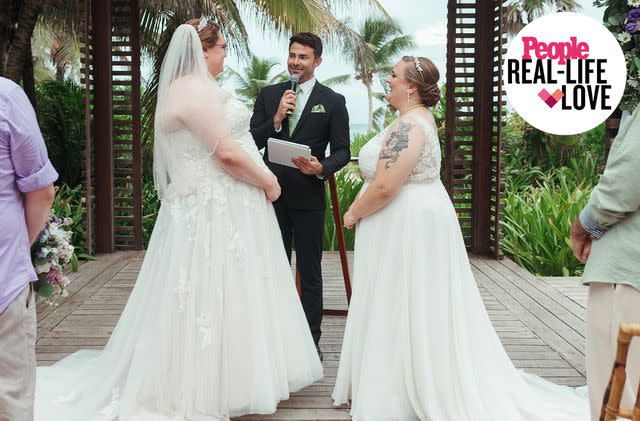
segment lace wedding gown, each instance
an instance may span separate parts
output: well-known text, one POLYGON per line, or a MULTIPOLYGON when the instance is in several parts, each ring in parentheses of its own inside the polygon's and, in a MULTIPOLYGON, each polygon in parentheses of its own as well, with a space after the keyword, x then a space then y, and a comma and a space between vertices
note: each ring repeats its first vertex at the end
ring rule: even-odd
MULTIPOLYGON (((362 220, 357 227, 353 281, 353 293, 333 398, 338 405, 351 401, 351 414, 356 421, 410 421, 588 421, 588 403, 572 389, 556 385, 515 369, 492 326, 473 277, 455 211, 439 176, 440 166, 440 147, 434 123, 409 112, 404 118, 426 131, 427 140, 418 164, 395 198, 386 207, 362 220)), ((366 144, 360 152, 359 164, 368 184, 374 177, 379 154, 386 136, 392 125, 366 144)))
MULTIPOLYGON (((274 413, 279 401, 322 377, 322 368, 295 287, 273 208, 261 189, 239 181, 226 172, 203 144, 187 130, 181 130, 166 137, 172 150, 167 163, 171 182, 167 187, 144 261, 134 289, 111 337, 103 351, 80 351, 50 367, 38 367, 37 376, 35 419, 39 421, 105 421, 112 420, 141 421, 224 420, 247 413, 274 413)), ((240 101, 230 97, 223 106, 234 140, 242 146, 261 167, 266 168, 248 130, 250 113, 240 101)))

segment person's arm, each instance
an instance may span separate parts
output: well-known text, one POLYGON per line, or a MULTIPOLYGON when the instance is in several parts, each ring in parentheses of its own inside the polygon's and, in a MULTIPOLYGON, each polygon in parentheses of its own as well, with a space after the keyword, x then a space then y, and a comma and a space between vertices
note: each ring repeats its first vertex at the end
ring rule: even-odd
POLYGON ((613 144, 605 169, 598 183, 592 192, 587 204, 573 223, 571 227, 570 234, 574 254, 580 261, 584 262, 588 259, 592 240, 597 240, 616 224, 623 220, 629 214, 637 211, 640 207, 640 191, 638 159, 640 155, 640 106, 621 130, 613 144))
POLYGON ((332 111, 330 122, 330 155, 321 161, 323 169, 321 176, 325 179, 329 177, 349 163, 351 157, 350 150, 349 116, 346 106, 345 99, 342 95, 338 95, 336 109, 332 111))
POLYGON ((356 199, 344 217, 345 225, 349 228, 359 220, 368 216, 383 208, 392 201, 419 161, 426 141, 424 130, 411 120, 401 118, 396 124, 395 129, 389 131, 380 153, 375 176, 365 192, 356 199))
POLYGON ((275 115, 269 115, 265 109, 265 100, 264 95, 265 89, 262 89, 259 94, 254 105, 253 113, 250 122, 250 131, 259 150, 265 148, 269 137, 277 137, 282 131, 283 122, 287 117, 286 113, 288 109, 295 109, 295 92, 291 90, 286 90, 281 99, 275 115))
POLYGON ((640 106, 629 119, 628 124, 623 128, 614 142, 604 171, 598 183, 591 194, 588 202, 581 215, 581 221, 585 228, 589 228, 594 238, 599 238, 609 229, 640 208, 640 183, 638 179, 640 175, 640 169, 638 165, 640 154, 640 106))
POLYGON ((42 230, 45 224, 51 209, 55 195, 53 184, 51 184, 44 188, 31 192, 24 193, 24 206, 25 218, 28 230, 29 244, 33 244, 42 230))
POLYGON ((222 106, 217 101, 222 93, 196 84, 177 87, 185 90, 191 89, 190 95, 184 95, 184 90, 180 96, 183 102, 177 104, 180 117, 188 129, 203 142, 227 172, 237 179, 264 189, 266 194, 270 201, 274 201, 280 195, 280 188, 277 182, 277 178, 269 171, 259 166, 251 157, 232 137, 230 128, 222 106))
POLYGON ((337 105, 330 118, 330 155, 320 161, 313 155, 309 159, 298 157, 291 160, 303 174, 314 175, 321 180, 325 180, 347 164, 350 159, 349 119, 343 95, 337 95, 337 105))
POLYGON ((39 129, 35 113, 23 90, 16 85, 10 93, 8 117, 4 123, 8 128, 7 132, 11 134, 10 141, 11 158, 16 178, 17 189, 24 194, 24 205, 25 221, 27 226, 29 245, 34 242, 43 228, 48 217, 55 194, 53 183, 59 176, 48 158, 45 144, 39 129))

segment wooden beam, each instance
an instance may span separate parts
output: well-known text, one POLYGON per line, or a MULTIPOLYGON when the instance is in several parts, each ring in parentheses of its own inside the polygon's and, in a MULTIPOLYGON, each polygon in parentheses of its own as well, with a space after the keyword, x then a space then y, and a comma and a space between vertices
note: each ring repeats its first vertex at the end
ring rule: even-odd
POLYGON ((491 80, 492 72, 490 60, 493 56, 493 27, 493 12, 497 0, 477 0, 476 22, 476 78, 474 82, 474 132, 472 195, 473 200, 471 252, 478 254, 487 254, 491 252, 490 243, 490 235, 491 185, 492 132, 491 118, 493 105, 493 97, 491 80))
POLYGON ((448 0, 447 9, 447 49, 446 72, 446 86, 445 99, 446 103, 445 110, 445 141, 444 184, 452 201, 453 199, 453 192, 454 188, 453 177, 454 144, 456 124, 455 119, 455 72, 456 68, 455 61, 455 50, 454 46, 456 34, 456 0, 448 0))
POLYGON ((143 206, 142 199, 142 174, 141 141, 141 94, 140 87, 141 83, 140 58, 141 53, 139 0, 131 0, 130 5, 131 31, 131 43, 132 55, 131 59, 132 79, 132 85, 131 89, 132 97, 132 150, 133 172, 133 217, 134 237, 133 246, 134 250, 143 250, 142 210, 143 206))
POLYGON ((94 118, 93 125, 95 184, 95 248, 98 253, 112 253, 115 248, 113 197, 113 154, 112 131, 112 115, 111 28, 110 0, 92 0, 91 5, 93 45, 93 85, 94 118))

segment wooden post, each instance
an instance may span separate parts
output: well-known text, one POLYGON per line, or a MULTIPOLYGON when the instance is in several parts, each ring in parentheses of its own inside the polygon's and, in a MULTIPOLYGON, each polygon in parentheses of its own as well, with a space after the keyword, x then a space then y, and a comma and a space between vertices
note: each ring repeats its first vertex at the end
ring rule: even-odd
POLYGON ((113 200, 114 195, 113 186, 113 155, 112 132, 112 88, 111 43, 111 16, 109 0, 92 0, 91 6, 93 45, 93 87, 94 115, 93 127, 95 182, 95 247, 97 253, 112 253, 115 249, 114 219, 113 200))
MULTIPOLYGON (((344 237, 344 232, 342 226, 342 218, 340 212, 339 203, 335 179, 332 175, 328 180, 331 200, 333 217, 338 239, 338 243, 344 282, 347 304, 348 307, 351 299, 352 291, 348 264, 348 259, 344 237)), ((344 316, 348 315, 348 310, 324 309, 322 314, 344 316)), ((301 294, 301 277, 299 272, 296 268, 296 287, 299 297, 301 294)))
POLYGON ((471 252, 478 254, 487 254, 491 252, 490 243, 491 180, 492 138, 492 120, 493 98, 491 78, 491 63, 488 59, 493 57, 493 13, 495 0, 477 0, 478 5, 476 19, 476 75, 474 87, 474 133, 472 193, 473 202, 471 252))
POLYGON ((84 5, 84 17, 83 26, 84 30, 83 39, 83 51, 84 57, 82 62, 83 66, 82 77, 84 85, 84 115, 85 123, 84 178, 85 218, 85 249, 90 254, 94 253, 93 218, 93 188, 92 177, 93 173, 92 156, 92 141, 93 137, 92 122, 92 106, 91 89, 92 83, 91 72, 92 64, 91 17, 92 9, 91 0, 85 0, 84 5))
POLYGON ((142 199, 142 169, 141 146, 141 93, 140 89, 141 81, 140 57, 141 53, 140 30, 140 19, 139 0, 131 0, 130 6, 131 14, 131 47, 132 55, 131 59, 132 83, 131 91, 132 123, 132 150, 133 190, 132 194, 133 202, 133 250, 143 250, 143 245, 142 210, 143 206, 142 199))
POLYGON ((347 302, 348 306, 350 303, 352 291, 348 264, 348 260, 342 222, 342 218, 340 211, 336 182, 334 176, 330 176, 329 181, 330 195, 331 197, 334 221, 337 235, 340 256, 347 302))

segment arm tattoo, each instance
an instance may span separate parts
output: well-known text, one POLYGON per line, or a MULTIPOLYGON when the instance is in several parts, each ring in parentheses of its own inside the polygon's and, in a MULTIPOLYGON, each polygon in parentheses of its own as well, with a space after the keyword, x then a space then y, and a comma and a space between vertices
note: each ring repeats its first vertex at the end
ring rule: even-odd
POLYGON ((404 122, 400 122, 400 127, 395 131, 391 132, 380 153, 379 158, 381 160, 388 160, 385 164, 385 169, 389 169, 390 165, 398 161, 400 153, 405 149, 407 149, 409 144, 409 138, 408 134, 412 127, 412 125, 404 122))

